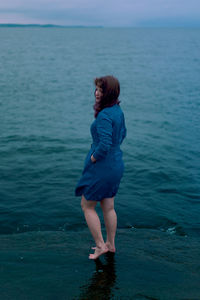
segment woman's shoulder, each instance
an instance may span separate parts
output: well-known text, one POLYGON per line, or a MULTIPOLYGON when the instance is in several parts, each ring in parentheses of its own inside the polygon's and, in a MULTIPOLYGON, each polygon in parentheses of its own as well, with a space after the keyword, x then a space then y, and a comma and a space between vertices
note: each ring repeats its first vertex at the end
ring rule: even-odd
POLYGON ((99 113, 100 114, 110 114, 118 112, 122 112, 120 105, 116 104, 115 105, 108 107, 103 108, 99 113))
POLYGON ((104 109, 99 112, 96 119, 97 123, 98 123, 105 120, 111 121, 112 118, 110 113, 109 112, 105 107, 104 109))
POLYGON ((120 106, 118 105, 113 105, 115 106, 107 107, 106 107, 100 111, 97 117, 97 120, 104 119, 114 120, 114 119, 119 117, 119 116, 123 115, 123 111, 122 111, 120 106))
POLYGON ((106 107, 102 109, 98 114, 97 118, 108 117, 109 117, 110 113, 111 113, 110 108, 112 107, 106 107))

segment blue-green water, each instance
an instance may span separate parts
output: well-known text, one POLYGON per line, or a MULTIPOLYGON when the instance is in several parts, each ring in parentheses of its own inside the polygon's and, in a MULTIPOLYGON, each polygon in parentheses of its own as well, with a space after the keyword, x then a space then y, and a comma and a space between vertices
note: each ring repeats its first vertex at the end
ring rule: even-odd
POLYGON ((198 241, 200 232, 200 165, 199 161, 200 151, 200 124, 199 120, 200 100, 199 76, 200 72, 200 29, 148 29, 64 28, 0 28, 0 192, 0 234, 11 234, 16 233, 23 238, 22 232, 33 231, 63 231, 67 234, 75 235, 84 231, 86 226, 80 207, 80 199, 74 196, 74 188, 81 174, 84 159, 90 147, 91 141, 89 128, 93 118, 94 87, 93 80, 96 76, 112 74, 118 78, 121 84, 121 106, 125 114, 127 129, 127 137, 122 146, 124 154, 125 171, 116 200, 119 230, 155 230, 161 233, 198 241))

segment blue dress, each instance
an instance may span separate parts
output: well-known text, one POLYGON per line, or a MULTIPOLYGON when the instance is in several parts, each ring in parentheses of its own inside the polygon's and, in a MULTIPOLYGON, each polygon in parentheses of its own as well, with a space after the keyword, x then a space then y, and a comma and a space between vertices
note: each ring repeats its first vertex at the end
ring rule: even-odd
POLYGON ((126 135, 126 131, 124 115, 119 105, 116 104, 111 107, 107 107, 100 111, 97 117, 92 124, 90 128, 93 142, 85 160, 84 168, 80 179, 75 190, 75 195, 79 196, 83 195, 88 200, 100 201, 105 198, 110 198, 116 195, 123 174, 124 168, 122 157, 122 152, 119 145, 121 144, 126 135), (91 161, 91 157, 92 153, 96 160, 95 164, 91 161))

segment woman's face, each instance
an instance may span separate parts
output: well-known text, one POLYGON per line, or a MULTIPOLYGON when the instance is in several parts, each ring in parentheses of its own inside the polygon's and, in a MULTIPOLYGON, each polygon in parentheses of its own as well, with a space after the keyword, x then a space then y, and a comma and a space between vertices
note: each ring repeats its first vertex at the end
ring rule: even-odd
POLYGON ((96 86, 95 93, 96 102, 100 102, 101 98, 103 95, 102 89, 100 87, 96 86))

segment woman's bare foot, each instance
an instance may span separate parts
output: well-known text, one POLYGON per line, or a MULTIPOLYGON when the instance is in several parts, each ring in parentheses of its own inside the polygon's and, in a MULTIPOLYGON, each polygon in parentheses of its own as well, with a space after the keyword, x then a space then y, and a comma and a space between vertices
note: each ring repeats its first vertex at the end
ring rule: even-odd
POLYGON ((103 247, 95 247, 91 248, 96 250, 95 251, 94 253, 89 255, 89 259, 94 259, 92 260, 96 259, 103 254, 107 253, 109 250, 106 245, 103 247))
POLYGON ((116 251, 115 246, 113 245, 110 244, 112 243, 107 242, 105 243, 107 247, 109 252, 115 253, 116 251))

